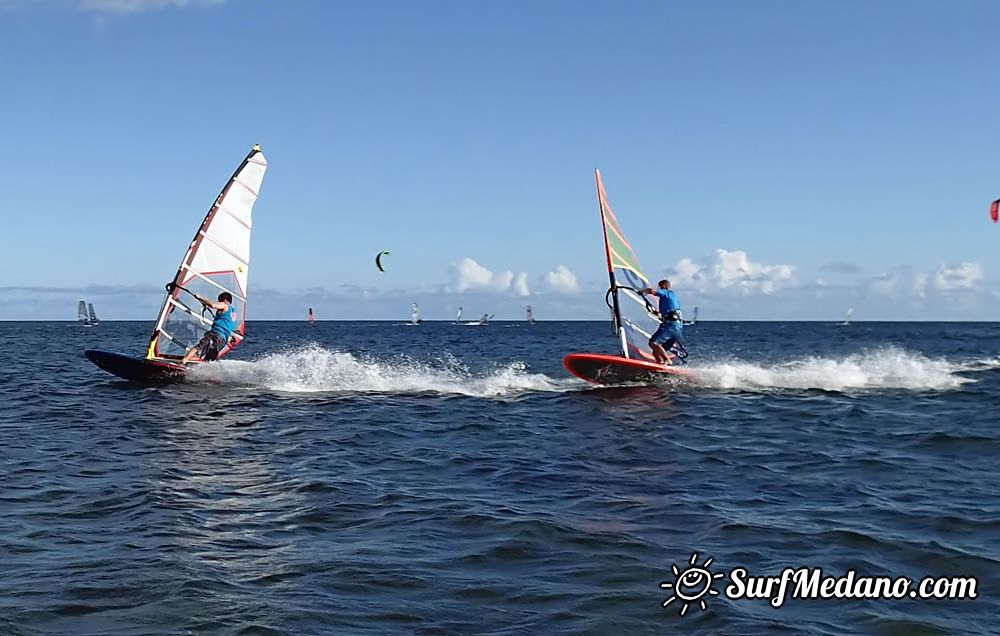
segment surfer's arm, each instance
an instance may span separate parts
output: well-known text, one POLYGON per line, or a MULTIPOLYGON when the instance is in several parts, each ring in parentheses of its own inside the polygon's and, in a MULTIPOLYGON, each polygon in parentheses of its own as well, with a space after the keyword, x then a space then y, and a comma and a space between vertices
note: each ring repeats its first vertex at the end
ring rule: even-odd
POLYGON ((222 310, 226 308, 226 305, 220 301, 221 302, 212 301, 203 297, 199 295, 195 294, 195 298, 203 305, 209 308, 216 310, 222 310))

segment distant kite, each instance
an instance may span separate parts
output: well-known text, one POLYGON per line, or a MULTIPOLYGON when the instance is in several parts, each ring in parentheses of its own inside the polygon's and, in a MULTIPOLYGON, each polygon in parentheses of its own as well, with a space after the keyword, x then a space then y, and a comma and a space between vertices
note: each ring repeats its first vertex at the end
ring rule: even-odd
POLYGON ((990 217, 993 222, 996 223, 1000 220, 1000 199, 996 199, 998 200, 993 201, 990 208, 990 217))
POLYGON ((377 267, 380 272, 384 272, 385 271, 382 265, 381 260, 382 256, 392 253, 388 251, 382 251, 376 256, 375 261, 377 267))

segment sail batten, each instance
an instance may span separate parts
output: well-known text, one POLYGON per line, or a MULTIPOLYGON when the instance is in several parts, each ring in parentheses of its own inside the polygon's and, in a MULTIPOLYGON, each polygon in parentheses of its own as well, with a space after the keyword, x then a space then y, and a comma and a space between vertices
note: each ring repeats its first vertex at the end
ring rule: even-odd
POLYGON ((218 208, 221 211, 225 213, 231 218, 245 227, 249 230, 253 228, 248 224, 236 214, 225 207, 220 205, 218 208))
POLYGON ((203 232, 199 232, 203 237, 208 240, 220 249, 224 251, 245 266, 249 266, 249 257, 244 257, 237 254, 231 250, 214 237, 203 232))
POLYGON ((205 325, 209 327, 212 325, 212 321, 199 314, 195 313, 193 309, 186 305, 175 299, 171 299, 171 303, 178 309, 187 313, 195 319, 205 325))
POLYGON ((148 347, 147 358, 174 360, 182 357, 189 348, 195 345, 213 321, 199 314, 180 299, 181 294, 192 293, 215 301, 221 291, 231 293, 238 318, 238 324, 229 341, 219 352, 220 358, 242 341, 245 329, 248 273, 250 262, 250 244, 252 224, 252 209, 260 190, 267 164, 258 146, 254 146, 218 195, 198 228, 183 257, 164 300, 148 347))
POLYGON ((205 283, 214 287, 218 290, 231 293, 235 299, 246 303, 246 297, 242 295, 239 291, 227 288, 203 274, 190 269, 186 265, 183 269, 187 271, 205 283))

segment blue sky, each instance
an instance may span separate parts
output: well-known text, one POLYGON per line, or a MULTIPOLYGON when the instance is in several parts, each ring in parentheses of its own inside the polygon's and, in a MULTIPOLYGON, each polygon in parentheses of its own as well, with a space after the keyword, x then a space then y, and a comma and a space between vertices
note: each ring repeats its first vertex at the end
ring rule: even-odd
POLYGON ((987 222, 987 206, 1000 192, 997 26, 1000 2, 614 1, 252 2, 248 0, 0 0, 0 69, 4 124, 0 202, 0 319, 73 319, 77 297, 90 298, 106 318, 152 319, 184 248, 219 189, 253 143, 261 143, 270 165, 254 215, 250 318, 300 318, 311 304, 322 318, 406 318, 415 300, 427 318, 451 318, 456 307, 518 319, 530 303, 540 318, 603 318, 606 281, 592 171, 601 168, 610 200, 650 277, 671 276, 686 305, 699 305, 705 319, 829 319, 853 307, 857 319, 995 319, 1000 316, 1000 229, 987 222), (392 250, 384 275, 374 268, 373 258, 380 249, 392 250))

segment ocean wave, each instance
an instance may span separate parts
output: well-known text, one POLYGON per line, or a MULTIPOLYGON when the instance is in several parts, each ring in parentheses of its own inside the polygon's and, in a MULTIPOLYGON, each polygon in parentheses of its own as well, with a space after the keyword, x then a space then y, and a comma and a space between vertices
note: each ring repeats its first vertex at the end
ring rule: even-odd
POLYGON ((311 345, 266 355, 254 361, 226 360, 196 368, 189 373, 191 380, 232 385, 255 386, 277 391, 296 393, 334 392, 375 393, 433 393, 495 398, 510 397, 532 392, 560 392, 579 388, 572 379, 554 379, 540 373, 529 373, 525 362, 515 361, 496 366, 484 372, 475 373, 452 356, 444 355, 433 362, 419 361, 403 356, 393 359, 379 359, 311 345))
POLYGON ((699 385, 722 389, 760 390, 765 389, 813 389, 835 391, 893 389, 940 391, 954 389, 974 380, 964 377, 959 373, 973 370, 980 363, 962 363, 940 358, 930 358, 920 354, 893 347, 887 347, 841 357, 826 357, 810 356, 782 362, 760 363, 731 359, 691 365, 699 385))

